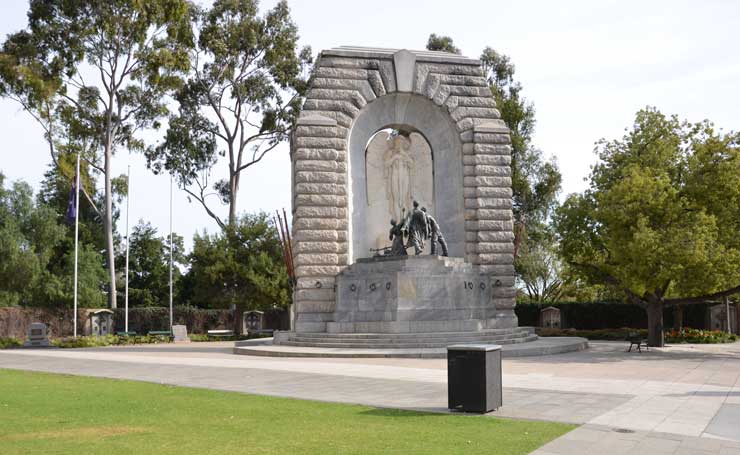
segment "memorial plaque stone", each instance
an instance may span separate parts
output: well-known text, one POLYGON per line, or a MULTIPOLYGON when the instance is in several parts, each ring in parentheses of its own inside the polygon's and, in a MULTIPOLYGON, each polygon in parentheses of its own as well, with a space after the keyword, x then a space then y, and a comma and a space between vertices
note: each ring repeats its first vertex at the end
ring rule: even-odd
POLYGON ((264 322, 264 312, 254 310, 254 311, 243 312, 243 333, 254 332, 260 332, 263 330, 264 322))
POLYGON ((547 328, 561 328, 561 310, 553 306, 542 309, 540 316, 541 322, 541 326, 547 328))
POLYGON ((187 334, 187 327, 184 325, 172 325, 172 331, 174 338, 174 343, 189 343, 190 340, 187 334))
POLYGON ((46 324, 40 323, 32 323, 29 328, 28 333, 28 340, 24 343, 24 347, 50 347, 51 345, 48 336, 48 332, 46 324))

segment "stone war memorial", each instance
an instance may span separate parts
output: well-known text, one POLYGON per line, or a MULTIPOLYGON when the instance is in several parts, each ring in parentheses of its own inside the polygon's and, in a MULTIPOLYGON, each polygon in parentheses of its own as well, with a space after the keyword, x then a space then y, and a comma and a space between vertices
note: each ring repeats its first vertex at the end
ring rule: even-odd
POLYGON ((322 52, 291 143, 293 197, 293 250, 296 279, 293 330, 275 333, 274 345, 317 347, 440 348, 454 342, 519 343, 538 339, 530 327, 518 327, 515 305, 510 139, 508 129, 500 117, 479 60, 443 52, 342 47, 322 52))

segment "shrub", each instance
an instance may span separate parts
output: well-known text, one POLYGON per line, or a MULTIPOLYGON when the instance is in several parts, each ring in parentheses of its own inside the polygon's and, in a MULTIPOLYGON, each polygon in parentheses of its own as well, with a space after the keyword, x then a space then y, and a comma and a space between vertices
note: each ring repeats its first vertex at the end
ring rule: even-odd
POLYGON ((545 337, 552 336, 560 336, 579 337, 586 338, 590 340, 599 340, 624 341, 633 334, 637 333, 643 337, 647 337, 647 330, 624 327, 623 328, 609 329, 580 330, 576 329, 536 328, 537 335, 545 337))
POLYGON ((143 335, 145 336, 125 336, 110 335, 101 337, 89 336, 84 336, 75 338, 71 337, 57 339, 52 342, 53 345, 60 348, 78 348, 101 347, 119 345, 150 344, 161 343, 167 343, 171 342, 170 337, 157 335, 158 336, 143 335))
POLYGON ((23 342, 20 339, 12 337, 0 337, 0 349, 5 349, 14 348, 22 346, 23 342))
POLYGON ((671 343, 691 343, 704 344, 727 343, 738 341, 739 337, 736 335, 721 331, 713 330, 704 330, 689 328, 684 328, 680 330, 670 330, 665 333, 665 341, 671 343))

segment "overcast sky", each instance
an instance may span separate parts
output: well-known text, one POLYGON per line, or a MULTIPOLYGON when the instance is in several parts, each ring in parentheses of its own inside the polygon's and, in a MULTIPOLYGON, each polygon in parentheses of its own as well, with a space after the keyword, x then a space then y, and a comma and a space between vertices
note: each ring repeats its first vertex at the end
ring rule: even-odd
MULTIPOLYGON (((525 97, 535 103, 537 123, 534 144, 557 159, 564 177, 563 194, 584 190, 590 166, 594 162, 593 143, 600 138, 618 138, 632 122, 635 112, 647 104, 695 122, 707 118, 726 130, 738 130, 740 118, 740 2, 715 0, 693 1, 499 1, 375 0, 371 2, 355 0, 294 0, 289 2, 304 45, 310 45, 316 53, 322 49, 345 45, 423 49, 430 33, 450 35, 466 56, 477 57, 486 45, 510 56, 516 67, 516 78, 523 84, 525 97)), ((24 179, 37 189, 50 160, 39 126, 11 100, 0 100, 0 171, 11 180, 24 179)), ((290 206, 290 163, 286 144, 244 175, 239 196, 239 211, 273 210, 290 206)), ((132 167, 131 219, 151 221, 164 235, 168 230, 169 178, 149 173, 141 156, 120 152, 114 159, 114 174, 126 173, 127 164, 132 167)), ((175 190, 174 229, 189 241, 196 230, 217 231, 217 227, 198 204, 189 204, 183 193, 175 190)), ((26 26, 27 0, 1 0, 0 37, 26 26)), ((213 182, 226 176, 226 167, 214 178, 213 182)), ((263 1, 263 10, 276 2, 263 1)), ((220 207, 221 215, 228 213, 226 207, 220 207)))

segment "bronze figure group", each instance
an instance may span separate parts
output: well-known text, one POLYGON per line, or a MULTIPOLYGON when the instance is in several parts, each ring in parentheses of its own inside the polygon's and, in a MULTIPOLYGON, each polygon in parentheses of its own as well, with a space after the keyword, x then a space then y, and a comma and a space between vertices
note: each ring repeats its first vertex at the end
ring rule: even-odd
POLYGON ((403 219, 399 222, 393 219, 391 221, 391 228, 389 234, 389 238, 392 242, 390 249, 385 251, 385 256, 402 256, 407 255, 407 248, 413 247, 416 255, 420 255, 423 251, 427 240, 431 240, 431 255, 437 255, 437 243, 441 248, 441 256, 448 256, 448 250, 447 245, 438 223, 427 211, 425 207, 419 207, 418 201, 413 201, 413 209, 407 213, 405 209, 403 211, 403 219), (404 242, 404 236, 408 239, 404 242))

